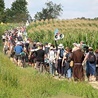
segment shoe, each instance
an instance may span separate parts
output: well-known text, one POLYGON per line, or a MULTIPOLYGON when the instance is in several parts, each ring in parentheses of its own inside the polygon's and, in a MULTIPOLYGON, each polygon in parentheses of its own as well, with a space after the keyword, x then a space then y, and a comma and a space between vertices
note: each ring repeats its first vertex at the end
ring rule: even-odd
POLYGON ((54 73, 52 76, 54 77, 54 73))
POLYGON ((61 78, 61 74, 59 74, 58 77, 61 78))

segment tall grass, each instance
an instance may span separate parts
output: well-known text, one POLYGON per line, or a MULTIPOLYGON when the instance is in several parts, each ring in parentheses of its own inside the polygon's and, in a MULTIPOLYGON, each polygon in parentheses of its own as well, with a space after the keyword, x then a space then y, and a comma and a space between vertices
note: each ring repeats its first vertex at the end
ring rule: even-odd
POLYGON ((85 98, 97 98, 98 96, 98 90, 92 88, 88 83, 84 82, 83 83, 81 82, 77 83, 73 82, 69 82, 65 80, 61 81, 53 79, 49 74, 41 74, 34 69, 30 67, 24 68, 20 68, 18 67, 9 60, 9 58, 4 55, 0 52, 0 57, 1 55, 0 62, 0 98, 51 98, 52 96, 56 96, 62 93, 65 94, 73 95, 78 96, 85 98))
MULTIPOLYGON (((10 61, 8 57, 3 54, 1 50, 0 51, 0 98, 51 98, 52 96, 56 96, 62 94, 66 94, 78 96, 85 98, 98 98, 98 90, 95 89, 91 87, 88 83, 84 82, 74 83, 76 82, 69 82, 65 80, 61 81, 53 79, 49 74, 41 74, 34 69, 30 67, 24 68, 17 67, 15 64, 10 61)), ((74 41, 80 42, 78 41, 86 39, 84 40, 90 43, 89 44, 97 42, 97 40, 93 39, 98 35, 95 35, 94 34, 97 34, 97 30, 91 30, 87 28, 89 27, 90 25, 91 28, 92 24, 92 22, 89 22, 91 24, 89 25, 87 21, 82 21, 80 26, 80 21, 76 21, 76 24, 75 21, 71 20, 71 24, 73 25, 70 25, 70 21, 65 21, 63 20, 62 22, 55 20, 48 21, 47 19, 47 21, 43 21, 35 23, 33 23, 28 27, 28 31, 30 31, 30 29, 34 30, 34 31, 28 33, 29 37, 30 37, 33 39, 45 42, 46 41, 54 42, 53 37, 55 36, 53 35, 54 31, 53 29, 57 27, 55 26, 59 26, 63 34, 64 32, 65 38, 58 42, 63 42, 65 46, 68 45, 72 45, 70 44, 74 41), (83 26, 84 28, 84 23, 87 29, 82 29, 79 27, 83 26), (42 29, 39 30, 35 30, 39 24, 41 25, 38 27, 42 29), (44 28, 47 27, 44 25, 48 25, 48 26, 48 28, 44 28), (66 23, 67 27, 64 27, 66 23), (60 25, 63 25, 63 27, 60 27, 60 25), (44 27, 42 28, 41 27, 42 25, 44 27), (49 26, 53 25, 52 26, 52 27, 49 26), (93 35, 95 37, 91 36, 93 35), (49 25, 47 24, 51 24, 49 25), (54 28, 53 26, 54 24, 54 28), (52 29, 49 29, 50 28, 52 29), (90 41, 91 40, 93 41, 90 41)), ((98 24, 96 23, 93 24, 96 27, 98 24)), ((3 28, 6 29, 6 26, 3 28)), ((2 26, 0 27, 2 28, 2 26)), ((96 48, 96 45, 95 46, 96 48)))

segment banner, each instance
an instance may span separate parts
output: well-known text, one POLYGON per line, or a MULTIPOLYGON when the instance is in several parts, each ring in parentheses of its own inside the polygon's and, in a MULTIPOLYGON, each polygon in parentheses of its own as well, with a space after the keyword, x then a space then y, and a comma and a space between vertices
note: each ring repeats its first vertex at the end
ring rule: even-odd
POLYGON ((60 34, 58 29, 55 29, 54 34, 54 40, 59 40, 64 38, 64 34, 60 34))

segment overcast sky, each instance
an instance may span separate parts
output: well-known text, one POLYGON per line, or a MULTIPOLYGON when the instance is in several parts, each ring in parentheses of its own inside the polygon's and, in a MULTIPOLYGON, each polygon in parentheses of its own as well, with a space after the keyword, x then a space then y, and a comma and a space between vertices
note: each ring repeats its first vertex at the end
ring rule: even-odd
MULTIPOLYGON (((60 19, 71 19, 80 17, 81 19, 81 17, 92 18, 98 17, 98 0, 48 0, 49 1, 52 1, 57 4, 61 4, 63 7, 63 11, 60 17, 60 19)), ((27 0, 28 4, 28 7, 27 5, 30 14, 32 17, 33 18, 36 13, 37 12, 41 11, 43 7, 44 9, 45 5, 45 1, 46 2, 48 1, 47 0, 27 0)), ((16 1, 14 0, 4 0, 5 4, 6 9, 7 8, 11 8, 10 7, 13 1, 16 1)))

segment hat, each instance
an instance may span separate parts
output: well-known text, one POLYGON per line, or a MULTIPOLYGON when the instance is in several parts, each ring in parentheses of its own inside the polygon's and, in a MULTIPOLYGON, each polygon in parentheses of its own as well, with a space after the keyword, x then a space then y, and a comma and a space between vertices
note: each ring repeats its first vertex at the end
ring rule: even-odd
POLYGON ((93 50, 93 48, 91 47, 89 47, 89 50, 93 50))
POLYGON ((80 46, 80 44, 79 44, 75 45, 75 47, 71 50, 73 51, 77 51, 75 50, 81 49, 80 46))
POLYGON ((38 45, 40 45, 40 42, 35 43, 38 45))
POLYGON ((22 43, 18 42, 15 44, 19 45, 22 43))
POLYGON ((59 44, 58 48, 64 48, 63 44, 59 44))
POLYGON ((74 46, 77 46, 77 43, 73 43, 74 46))
POLYGON ((52 47, 51 45, 50 50, 54 48, 52 47))
POLYGON ((52 46, 51 45, 51 43, 48 43, 48 47, 52 46))
POLYGON ((75 45, 79 48, 80 48, 80 44, 75 45))

